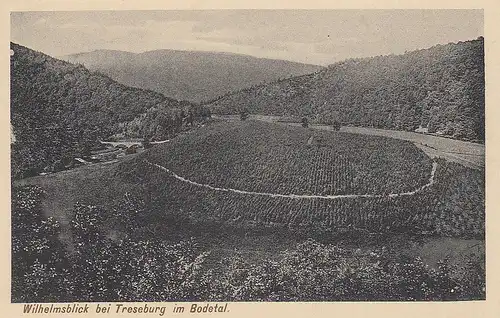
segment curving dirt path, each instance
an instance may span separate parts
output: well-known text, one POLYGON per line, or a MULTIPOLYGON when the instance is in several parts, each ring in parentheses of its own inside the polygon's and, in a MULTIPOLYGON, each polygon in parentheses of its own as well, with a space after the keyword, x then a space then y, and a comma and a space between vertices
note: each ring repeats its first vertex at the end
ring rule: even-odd
POLYGON ((288 194, 281 194, 247 191, 229 188, 222 188, 200 183, 190 180, 178 175, 166 167, 156 164, 144 159, 144 162, 170 174, 175 178, 183 182, 185 182, 198 187, 203 187, 211 190, 223 192, 231 192, 240 194, 255 195, 271 197, 278 197, 296 199, 312 199, 316 198, 323 199, 338 199, 361 198, 377 198, 390 197, 411 196, 433 185, 435 181, 435 174, 437 167, 437 163, 433 162, 432 170, 430 175, 429 182, 411 191, 399 193, 383 194, 353 194, 331 195, 310 195, 288 194))

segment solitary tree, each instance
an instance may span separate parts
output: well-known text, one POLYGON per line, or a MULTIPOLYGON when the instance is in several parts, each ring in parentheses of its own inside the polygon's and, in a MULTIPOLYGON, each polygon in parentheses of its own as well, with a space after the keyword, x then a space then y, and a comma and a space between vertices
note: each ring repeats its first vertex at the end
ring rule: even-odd
POLYGON ((247 110, 242 110, 240 113, 240 120, 244 121, 245 120, 247 119, 249 115, 247 110))
POLYGON ((332 127, 335 131, 339 131, 341 127, 341 123, 339 121, 335 120, 332 125, 332 127))
POLYGON ((301 121, 302 127, 303 127, 307 128, 308 126, 308 118, 306 117, 302 117, 301 121))
POLYGON ((193 126, 194 118, 193 112, 190 110, 189 109, 188 115, 186 121, 186 123, 190 125, 191 126, 193 126))

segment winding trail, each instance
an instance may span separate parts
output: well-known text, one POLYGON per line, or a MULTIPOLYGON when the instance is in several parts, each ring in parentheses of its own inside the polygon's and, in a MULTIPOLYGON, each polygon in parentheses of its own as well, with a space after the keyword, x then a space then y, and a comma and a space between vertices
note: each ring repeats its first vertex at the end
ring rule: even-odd
POLYGON ((437 163, 433 161, 433 165, 428 183, 425 184, 420 187, 408 192, 385 194, 352 194, 330 195, 310 195, 288 194, 280 194, 261 192, 257 192, 226 188, 216 187, 206 184, 199 183, 185 178, 178 175, 166 167, 151 162, 144 158, 144 162, 159 169, 168 173, 180 181, 199 187, 203 187, 214 191, 227 192, 249 195, 256 195, 261 196, 297 199, 343 199, 366 198, 382 198, 387 197, 391 198, 395 197, 410 196, 414 195, 433 185, 435 181, 435 174, 437 167, 437 163))

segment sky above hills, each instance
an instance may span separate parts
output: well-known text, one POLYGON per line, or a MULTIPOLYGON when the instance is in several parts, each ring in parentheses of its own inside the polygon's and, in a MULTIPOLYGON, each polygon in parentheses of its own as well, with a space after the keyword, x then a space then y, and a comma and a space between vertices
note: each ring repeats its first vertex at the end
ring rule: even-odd
POLYGON ((258 57, 280 59, 314 64, 325 65, 349 58, 403 53, 412 50, 430 47, 437 44, 470 40, 483 35, 483 10, 215 10, 211 11, 92 11, 70 12, 11 12, 11 41, 53 56, 59 56, 102 49, 108 49, 139 52, 161 49, 212 51, 246 54, 258 57))

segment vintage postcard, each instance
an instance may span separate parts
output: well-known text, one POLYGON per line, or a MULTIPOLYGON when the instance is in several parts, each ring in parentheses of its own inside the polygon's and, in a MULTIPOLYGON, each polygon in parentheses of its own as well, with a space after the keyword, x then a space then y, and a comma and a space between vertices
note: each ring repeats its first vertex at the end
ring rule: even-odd
POLYGON ((10 107, 4 107, 9 129, 5 206, 11 221, 7 225, 5 301, 12 315, 127 317, 190 315, 250 316, 305 315, 327 312, 335 316, 381 314, 423 316, 494 316, 495 274, 491 272, 495 241, 485 242, 495 227, 486 212, 497 210, 487 203, 496 192, 486 172, 495 168, 484 154, 494 156, 494 113, 487 111, 487 91, 494 88, 488 62, 488 45, 497 35, 485 26, 496 8, 465 3, 454 7, 382 7, 361 3, 358 7, 257 6, 199 5, 165 7, 127 2, 123 5, 39 6, 30 7, 12 5, 8 10, 9 66, 5 75, 10 107))

